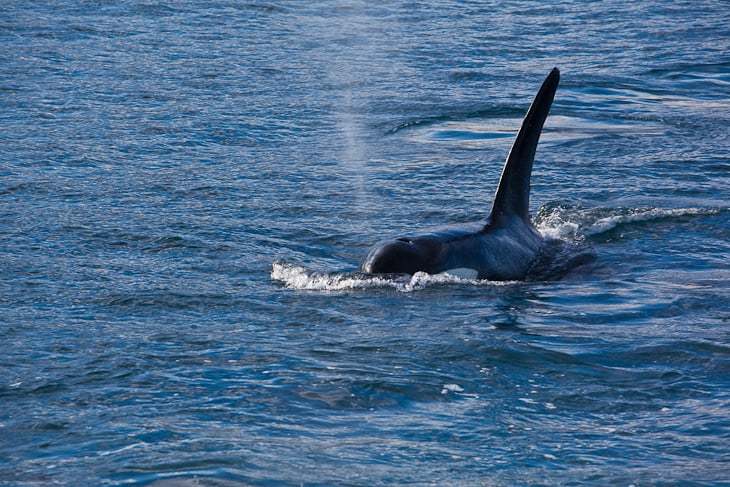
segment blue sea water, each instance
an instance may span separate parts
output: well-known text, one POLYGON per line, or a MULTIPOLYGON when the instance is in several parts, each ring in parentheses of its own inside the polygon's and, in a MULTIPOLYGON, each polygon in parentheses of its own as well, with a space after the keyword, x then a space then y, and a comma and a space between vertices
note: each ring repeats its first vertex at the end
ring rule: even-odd
POLYGON ((319 1, 5 1, 0 12, 0 486, 158 485, 728 485, 730 473, 730 10, 720 1, 595 2, 319 1), (504 284, 421 274, 409 279, 371 279, 353 273, 370 246, 381 238, 427 227, 485 219, 506 153, 538 85, 554 65, 563 78, 534 163, 532 213, 539 231, 570 244, 543 279, 504 284))

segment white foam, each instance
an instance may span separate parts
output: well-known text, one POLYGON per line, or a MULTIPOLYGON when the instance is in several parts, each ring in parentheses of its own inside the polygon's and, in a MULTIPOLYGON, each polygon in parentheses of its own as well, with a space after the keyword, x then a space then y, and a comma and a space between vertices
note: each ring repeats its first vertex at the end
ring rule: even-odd
POLYGON ((334 291, 364 288, 383 287, 394 287, 395 282, 387 279, 376 277, 364 279, 354 275, 350 276, 343 274, 322 274, 309 271, 303 267, 274 262, 272 266, 271 276, 272 280, 283 282, 289 288, 304 290, 315 290, 334 291))
POLYGON ((585 234, 590 235, 599 234, 611 230, 617 226, 624 223, 639 222, 670 217, 700 215, 709 215, 717 213, 719 210, 711 210, 699 208, 660 209, 654 208, 653 209, 635 210, 625 215, 619 215, 602 218, 596 221, 586 229, 585 234))
POLYGON ((554 209, 548 216, 544 217, 540 223, 536 225, 537 229, 543 236, 547 238, 564 240, 569 239, 574 239, 578 234, 580 227, 578 223, 568 220, 566 220, 560 209, 554 209))
POLYGON ((272 263, 271 279, 282 283, 291 289, 321 291, 337 291, 376 288, 391 288, 401 292, 411 292, 436 285, 454 284, 500 286, 514 284, 514 281, 493 281, 463 278, 446 273, 431 275, 424 272, 418 272, 412 276, 394 277, 384 277, 372 275, 347 273, 320 273, 308 270, 303 267, 280 262, 272 263))
POLYGON ((441 394, 446 394, 449 392, 455 392, 459 393, 464 391, 463 387, 457 384, 445 384, 441 390, 441 394))
POLYGON ((719 213, 719 209, 695 208, 661 209, 655 208, 625 210, 609 216, 593 217, 592 210, 582 211, 568 211, 559 207, 554 209, 548 215, 543 216, 537 227, 538 231, 544 236, 549 238, 565 240, 575 239, 581 236, 588 236, 597 235, 611 230, 622 224, 655 220, 664 218, 699 215, 711 215, 719 213))

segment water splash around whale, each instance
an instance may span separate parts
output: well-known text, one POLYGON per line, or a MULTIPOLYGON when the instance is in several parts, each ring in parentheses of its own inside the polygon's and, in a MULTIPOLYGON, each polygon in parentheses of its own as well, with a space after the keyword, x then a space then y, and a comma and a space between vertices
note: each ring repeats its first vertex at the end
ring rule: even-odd
MULTIPOLYGON (((543 205, 535 215, 535 226, 546 240, 544 248, 533 264, 525 280, 529 282, 551 281, 565 278, 575 271, 591 264, 600 252, 592 240, 623 226, 679 218, 688 218, 718 214, 722 210, 717 208, 686 208, 664 209, 659 208, 587 209, 578 209, 557 205, 543 205)), ((484 286, 489 287, 519 285, 521 281, 495 281, 472 278, 457 272, 446 272, 433 275, 421 271, 413 275, 399 274, 372 275, 360 272, 318 271, 285 261, 277 261, 272 264, 270 276, 272 280, 294 290, 333 292, 379 289, 388 289, 408 293, 441 286, 484 286)))

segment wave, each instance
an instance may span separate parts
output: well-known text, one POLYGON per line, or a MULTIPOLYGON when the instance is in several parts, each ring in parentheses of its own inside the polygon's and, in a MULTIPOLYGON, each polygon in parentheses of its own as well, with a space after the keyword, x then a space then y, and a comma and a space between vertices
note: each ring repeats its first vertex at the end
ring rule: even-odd
MULTIPOLYGON (((519 117, 492 117, 479 120, 451 120, 447 119, 439 120, 433 119, 426 121, 421 120, 399 128, 413 128, 409 136, 413 140, 424 143, 453 143, 472 148, 479 148, 494 144, 502 144, 513 139, 516 135, 522 121, 519 117)), ((541 137, 542 142, 558 144, 573 142, 591 138, 611 136, 613 137, 642 134, 653 135, 660 134, 663 130, 658 124, 646 121, 641 122, 624 120, 610 122, 581 117, 556 115, 550 117, 547 121, 541 137)))
POLYGON ((516 281, 494 281, 464 278, 447 273, 432 275, 422 272, 418 272, 412 276, 395 274, 375 276, 356 272, 339 272, 325 273, 313 271, 303 267, 283 262, 274 262, 272 266, 271 279, 282 283, 288 288, 300 290, 325 291, 341 291, 378 288, 385 289, 394 289, 400 292, 411 292, 434 286, 454 284, 480 286, 504 286, 516 284, 516 281))
POLYGON ((438 114, 428 115, 418 118, 413 118, 402 122, 397 125, 386 130, 386 134, 392 135, 405 130, 409 130, 426 127, 443 123, 450 123, 463 122, 475 119, 503 119, 505 117, 516 120, 518 124, 524 114, 524 109, 513 106, 505 105, 496 105, 488 108, 457 111, 448 111, 438 114))
POLYGON ((553 207, 546 206, 540 209, 535 219, 536 227, 541 234, 548 238, 563 240, 576 240, 586 237, 596 236, 610 231, 622 225, 633 223, 647 222, 671 218, 693 216, 708 216, 718 214, 721 210, 717 208, 686 208, 668 209, 652 208, 618 209, 609 210, 603 209, 578 210, 559 206, 553 207))

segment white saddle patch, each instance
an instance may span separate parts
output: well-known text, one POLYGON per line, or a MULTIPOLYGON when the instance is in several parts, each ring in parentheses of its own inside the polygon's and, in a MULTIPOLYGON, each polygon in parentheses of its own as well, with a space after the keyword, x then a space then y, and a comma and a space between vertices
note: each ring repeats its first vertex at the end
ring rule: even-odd
POLYGON ((462 279, 473 280, 477 279, 479 273, 476 269, 468 268, 453 268, 455 269, 450 269, 443 272, 440 274, 445 274, 462 279))

